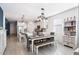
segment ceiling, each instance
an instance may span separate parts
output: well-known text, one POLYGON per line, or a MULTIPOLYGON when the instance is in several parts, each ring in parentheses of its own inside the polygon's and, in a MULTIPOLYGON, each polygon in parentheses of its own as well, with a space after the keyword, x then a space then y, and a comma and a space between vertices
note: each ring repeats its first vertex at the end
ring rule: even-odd
POLYGON ((76 6, 78 6, 78 4, 76 3, 1 3, 0 5, 4 11, 5 15, 8 20, 21 20, 22 15, 24 15, 24 20, 33 20, 37 18, 37 16, 39 16, 41 12, 41 8, 44 8, 45 10, 45 15, 46 17, 51 16, 66 10, 72 8, 76 6))

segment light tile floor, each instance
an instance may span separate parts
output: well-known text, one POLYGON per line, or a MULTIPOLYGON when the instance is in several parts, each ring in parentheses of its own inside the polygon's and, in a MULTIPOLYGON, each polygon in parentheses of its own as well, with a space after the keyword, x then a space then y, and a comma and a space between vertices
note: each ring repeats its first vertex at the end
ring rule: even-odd
MULTIPOLYGON (((4 55, 34 55, 36 54, 32 54, 30 50, 27 50, 27 49, 24 44, 21 43, 16 40, 18 39, 14 36, 10 36, 12 37, 8 38, 7 43, 7 47, 4 53, 4 55)), ((68 47, 66 47, 57 42, 56 42, 54 46, 53 45, 49 46, 47 46, 39 48, 39 55, 73 55, 73 49, 68 47)))

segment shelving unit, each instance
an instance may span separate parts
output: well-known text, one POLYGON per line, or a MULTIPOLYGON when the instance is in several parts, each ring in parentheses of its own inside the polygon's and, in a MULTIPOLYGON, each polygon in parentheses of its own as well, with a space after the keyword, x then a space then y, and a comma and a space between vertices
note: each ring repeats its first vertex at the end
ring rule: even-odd
POLYGON ((76 34, 76 17, 74 16, 75 17, 71 17, 64 20, 64 45, 67 46, 74 48, 75 44, 76 34))

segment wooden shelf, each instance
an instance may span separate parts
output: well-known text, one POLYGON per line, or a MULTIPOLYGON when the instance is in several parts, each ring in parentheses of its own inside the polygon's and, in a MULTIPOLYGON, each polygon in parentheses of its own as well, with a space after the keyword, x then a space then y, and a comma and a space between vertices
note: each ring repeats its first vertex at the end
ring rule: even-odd
POLYGON ((48 38, 46 39, 36 40, 34 44, 36 45, 40 45, 52 42, 54 42, 54 38, 48 38))
POLYGON ((76 22, 76 20, 72 20, 70 21, 63 21, 66 23, 76 22))
POLYGON ((46 42, 35 44, 37 46, 45 45, 55 42, 53 41, 46 41, 46 42))
POLYGON ((71 20, 69 21, 65 21, 64 24, 64 36, 65 34, 64 39, 64 45, 68 46, 73 48, 74 47, 74 43, 76 42, 74 42, 76 34, 76 20, 71 20))
POLYGON ((75 26, 65 26, 65 28, 70 28, 68 27, 72 28, 70 27, 77 27, 75 26))

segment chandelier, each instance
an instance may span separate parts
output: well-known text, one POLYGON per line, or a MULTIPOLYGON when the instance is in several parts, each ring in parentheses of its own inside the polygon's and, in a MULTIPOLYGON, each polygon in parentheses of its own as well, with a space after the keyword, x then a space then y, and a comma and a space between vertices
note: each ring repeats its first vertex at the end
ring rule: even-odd
POLYGON ((35 22, 39 22, 43 20, 44 20, 48 19, 45 17, 45 12, 44 14, 45 9, 43 8, 41 8, 41 12, 42 11, 40 16, 37 17, 37 21, 36 19, 35 22))
POLYGON ((41 12, 42 10, 40 17, 39 15, 35 21, 36 24, 40 26, 42 26, 40 27, 44 29, 48 28, 48 20, 45 16, 45 12, 44 14, 45 10, 44 8, 41 8, 41 12))

